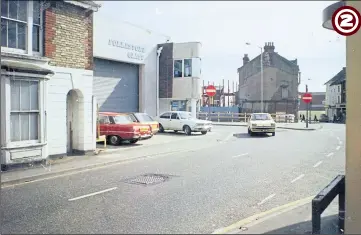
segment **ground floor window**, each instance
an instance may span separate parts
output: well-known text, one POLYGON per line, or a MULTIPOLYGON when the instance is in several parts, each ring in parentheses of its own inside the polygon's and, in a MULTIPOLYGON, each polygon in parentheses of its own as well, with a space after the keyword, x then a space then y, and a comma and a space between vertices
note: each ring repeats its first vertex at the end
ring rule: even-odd
POLYGON ((10 125, 10 132, 11 142, 26 141, 32 141, 40 139, 39 138, 39 80, 32 80, 19 78, 17 79, 11 79, 11 102, 10 125))

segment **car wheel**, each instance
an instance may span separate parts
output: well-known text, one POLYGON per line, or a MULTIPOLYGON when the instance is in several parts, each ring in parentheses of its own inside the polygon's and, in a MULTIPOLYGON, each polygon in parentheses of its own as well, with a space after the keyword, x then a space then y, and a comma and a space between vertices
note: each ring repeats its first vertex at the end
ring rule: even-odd
POLYGON ((275 136, 275 132, 274 133, 273 131, 272 136, 275 136))
POLYGON ((159 132, 162 133, 164 132, 164 129, 162 125, 160 123, 159 126, 159 132))
POLYGON ((178 131, 179 130, 174 130, 174 133, 177 133, 178 131))
POLYGON ((129 143, 134 144, 136 143, 140 140, 138 139, 134 139, 129 141, 131 142, 129 143))
POLYGON ((203 135, 207 134, 207 131, 201 131, 202 136, 203 135))
POLYGON ((191 128, 190 127, 186 125, 186 126, 183 127, 183 131, 184 131, 186 135, 191 135, 191 128))
POLYGON ((121 141, 121 138, 118 136, 117 136, 113 135, 115 136, 110 136, 109 139, 110 144, 115 145, 119 145, 121 141))
POLYGON ((252 131, 248 128, 248 134, 251 135, 252 135, 252 131))

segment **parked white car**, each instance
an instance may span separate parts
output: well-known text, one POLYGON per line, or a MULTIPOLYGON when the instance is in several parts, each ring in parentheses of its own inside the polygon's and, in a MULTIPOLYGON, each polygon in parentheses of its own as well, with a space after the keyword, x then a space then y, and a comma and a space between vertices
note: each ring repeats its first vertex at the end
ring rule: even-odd
POLYGON ((188 135, 191 135, 192 132, 200 132, 204 135, 205 134, 212 129, 212 123, 211 121, 201 120, 196 118, 192 118, 192 116, 190 112, 180 111, 170 111, 162 113, 159 117, 156 117, 156 119, 159 123, 159 132, 163 132, 166 130, 173 130, 174 132, 183 131, 188 135))
POLYGON ((275 122, 270 114, 266 113, 253 113, 249 119, 248 122, 248 133, 249 135, 253 135, 255 133, 271 133, 273 137, 274 136, 275 136, 276 123, 275 122))

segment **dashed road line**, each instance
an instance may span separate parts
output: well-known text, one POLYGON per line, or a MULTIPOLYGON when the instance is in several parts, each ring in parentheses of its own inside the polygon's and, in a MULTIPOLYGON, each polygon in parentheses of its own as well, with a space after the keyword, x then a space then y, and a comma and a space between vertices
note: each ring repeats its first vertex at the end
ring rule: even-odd
POLYGON ((293 183, 301 179, 306 175, 302 174, 300 175, 291 181, 291 183, 293 183))
POLYGON ((339 141, 339 145, 342 145, 344 143, 341 141, 339 141))
POLYGON ((336 150, 338 150, 342 147, 340 146, 338 146, 337 145, 336 150))
POLYGON ((92 193, 77 197, 69 199, 67 200, 69 201, 73 201, 81 199, 88 197, 89 197, 103 193, 117 189, 117 187, 112 187, 114 188, 111 188, 104 190, 92 193))
POLYGON ((313 167, 315 168, 322 164, 322 161, 320 161, 316 163, 313 167))
POLYGON ((262 205, 263 204, 274 197, 276 194, 272 194, 270 195, 265 198, 260 202, 259 201, 258 205, 262 205))
POLYGON ((334 153, 331 153, 327 154, 327 157, 330 157, 334 155, 334 153))
POLYGON ((248 153, 244 153, 242 154, 237 155, 231 157, 233 158, 236 158, 248 155, 248 153))

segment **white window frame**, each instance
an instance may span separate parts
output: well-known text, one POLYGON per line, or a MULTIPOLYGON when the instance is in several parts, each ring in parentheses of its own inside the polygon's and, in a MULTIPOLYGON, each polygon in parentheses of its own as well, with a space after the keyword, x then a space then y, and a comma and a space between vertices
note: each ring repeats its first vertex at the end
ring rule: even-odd
POLYGON ((184 58, 183 61, 182 68, 183 66, 182 71, 183 69, 183 74, 182 74, 184 78, 189 78, 193 77, 193 62, 192 58, 184 58), (185 60, 190 60, 191 62, 191 69, 190 74, 191 72, 191 76, 185 76, 185 60))
POLYGON ((183 78, 184 76, 184 60, 182 59, 173 59, 173 76, 172 74, 173 78, 183 78), (175 61, 182 61, 182 68, 181 73, 182 71, 182 76, 178 77, 175 77, 175 73, 174 75, 175 69, 175 61))
MULTIPOLYGON (((24 50, 15 48, 3 47, 1 45, 1 52, 4 52, 18 54, 25 54, 31 56, 42 56, 43 54, 43 37, 44 33, 43 26, 43 3, 44 2, 40 1, 40 19, 39 40, 39 52, 33 51, 32 45, 33 21, 33 1, 27 1, 27 25, 26 30, 27 28, 26 43, 26 49, 24 50)), ((16 20, 1 16, 1 18, 16 21, 16 20)))
MULTIPOLYGON (((44 80, 48 76, 44 75, 40 75, 28 73, 8 72, 2 71, 1 82, 3 83, 2 86, 4 85, 5 97, 7 97, 5 104, 5 136, 5 147, 9 149, 21 147, 25 147, 40 146, 46 144, 45 136, 46 132, 45 127, 45 107, 46 97, 44 80), (10 121, 11 111, 11 80, 15 77, 20 77, 20 79, 16 78, 18 80, 34 80, 39 82, 39 91, 38 96, 39 94, 38 100, 39 104, 38 129, 38 140, 16 141, 12 142, 11 139, 10 121)), ((3 118, 0 119, 3 121, 3 118)))

